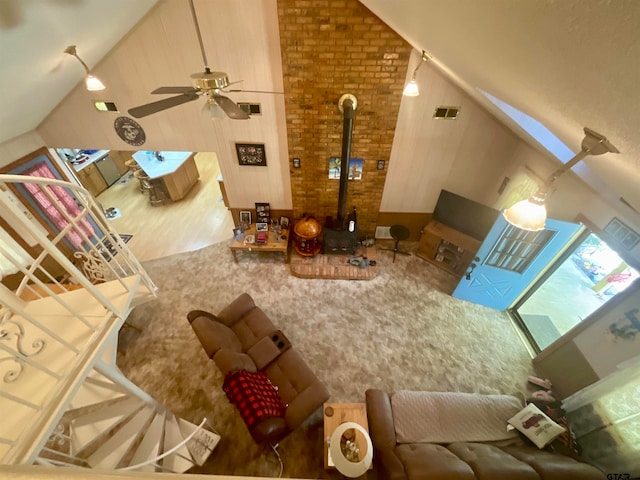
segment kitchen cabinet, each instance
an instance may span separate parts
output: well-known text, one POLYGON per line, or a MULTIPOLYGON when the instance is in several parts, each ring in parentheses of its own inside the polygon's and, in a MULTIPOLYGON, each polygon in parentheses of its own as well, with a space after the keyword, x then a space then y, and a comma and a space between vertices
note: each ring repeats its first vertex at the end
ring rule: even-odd
POLYGON ((82 184, 95 198, 101 193, 108 188, 106 181, 104 179, 98 170, 95 164, 91 164, 80 170, 75 173, 82 184))
POLYGON ((121 176, 125 175, 128 172, 129 168, 125 163, 128 160, 132 159, 132 154, 135 152, 129 151, 117 151, 111 150, 110 155, 116 166, 121 176))
POLYGON ((461 277, 465 272, 475 255, 481 244, 478 240, 436 221, 432 221, 423 229, 416 253, 416 255, 444 270, 461 277))

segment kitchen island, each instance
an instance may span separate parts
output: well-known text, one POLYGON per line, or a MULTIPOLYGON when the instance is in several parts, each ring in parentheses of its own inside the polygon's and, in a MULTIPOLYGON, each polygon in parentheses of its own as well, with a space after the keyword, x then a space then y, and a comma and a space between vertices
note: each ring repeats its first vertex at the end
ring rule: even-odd
POLYGON ((158 179, 162 180, 166 191, 172 200, 176 201, 185 197, 191 189, 199 180, 199 173, 195 161, 195 152, 163 151, 157 152, 139 151, 133 154, 134 159, 151 180, 158 179))

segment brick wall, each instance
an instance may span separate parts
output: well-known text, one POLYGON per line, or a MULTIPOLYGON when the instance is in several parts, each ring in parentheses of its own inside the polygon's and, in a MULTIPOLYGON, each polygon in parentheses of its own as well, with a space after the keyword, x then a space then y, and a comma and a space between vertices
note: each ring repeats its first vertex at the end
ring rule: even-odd
POLYGON ((364 158, 363 180, 349 182, 346 210, 350 212, 353 206, 357 207, 360 234, 372 236, 378 214, 411 47, 400 37, 356 0, 278 0, 278 9, 283 69, 294 221, 304 213, 313 215, 323 224, 326 216, 337 217, 339 180, 328 180, 329 157, 341 157, 343 117, 338 107, 339 98, 346 93, 355 94, 358 103, 354 121, 351 158, 364 158), (293 168, 291 160, 296 157, 301 158, 301 168, 293 168), (378 159, 385 160, 385 170, 376 170, 378 159))

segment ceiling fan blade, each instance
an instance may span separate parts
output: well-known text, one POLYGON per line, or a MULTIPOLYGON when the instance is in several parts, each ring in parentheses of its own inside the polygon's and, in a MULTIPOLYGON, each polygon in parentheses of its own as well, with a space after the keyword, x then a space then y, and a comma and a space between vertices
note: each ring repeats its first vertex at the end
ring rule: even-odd
POLYGON ((254 93, 259 93, 278 94, 284 94, 284 92, 266 91, 250 90, 236 89, 232 89, 226 90, 227 89, 223 90, 226 92, 233 93, 243 92, 254 93))
POLYGON ((239 120, 242 119, 250 119, 249 115, 230 99, 227 97, 219 95, 214 95, 213 97, 217 103, 231 119, 239 120))
POLYGON ((141 118, 166 109, 198 99, 198 95, 194 94, 184 94, 164 99, 129 109, 128 112, 133 118, 141 118))
POLYGON ((163 86, 165 87, 160 87, 156 89, 151 92, 153 94, 183 94, 196 93, 198 90, 190 86, 163 86))

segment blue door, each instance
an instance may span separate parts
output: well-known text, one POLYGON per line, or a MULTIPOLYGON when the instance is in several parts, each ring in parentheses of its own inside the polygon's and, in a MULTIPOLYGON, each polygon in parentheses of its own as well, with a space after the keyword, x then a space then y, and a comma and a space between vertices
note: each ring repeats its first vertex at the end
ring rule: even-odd
POLYGON ((453 297, 501 310, 507 310, 545 268, 569 243, 584 227, 580 224, 576 224, 547 218, 545 229, 537 232, 526 231, 510 225, 500 214, 478 251, 475 259, 453 293, 453 297))

